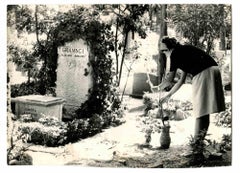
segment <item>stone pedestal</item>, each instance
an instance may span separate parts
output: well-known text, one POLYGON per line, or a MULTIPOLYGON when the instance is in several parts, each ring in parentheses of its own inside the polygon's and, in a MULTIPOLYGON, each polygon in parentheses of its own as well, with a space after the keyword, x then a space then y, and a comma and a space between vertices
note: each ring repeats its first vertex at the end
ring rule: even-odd
MULTIPOLYGON (((146 81, 148 80, 147 73, 135 73, 134 76, 133 81, 133 85, 132 92, 131 96, 136 97, 142 98, 142 97, 144 94, 144 92, 151 92, 151 89, 149 83, 146 81)), ((156 86, 157 84, 157 76, 153 75, 154 74, 149 74, 150 79, 153 85, 156 86)))
POLYGON ((62 110, 64 101, 62 98, 56 97, 52 97, 40 95, 28 95, 26 96, 22 96, 14 98, 11 99, 11 101, 15 103, 15 114, 19 117, 23 114, 30 114, 35 118, 33 119, 38 120, 42 115, 43 114, 47 116, 54 117, 61 121, 62 119, 62 110))

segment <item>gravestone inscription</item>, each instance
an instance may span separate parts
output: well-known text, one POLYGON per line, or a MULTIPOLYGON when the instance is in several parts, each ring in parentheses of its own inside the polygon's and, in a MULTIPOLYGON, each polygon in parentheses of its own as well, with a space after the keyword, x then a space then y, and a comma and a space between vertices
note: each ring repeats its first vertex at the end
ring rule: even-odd
POLYGON ((89 58, 90 50, 88 46, 84 40, 80 39, 75 41, 69 42, 62 46, 58 47, 58 63, 57 72, 56 91, 56 95, 65 99, 65 107, 78 107, 84 102, 88 99, 88 91, 92 86, 93 84, 91 72, 92 70, 89 62, 89 58))

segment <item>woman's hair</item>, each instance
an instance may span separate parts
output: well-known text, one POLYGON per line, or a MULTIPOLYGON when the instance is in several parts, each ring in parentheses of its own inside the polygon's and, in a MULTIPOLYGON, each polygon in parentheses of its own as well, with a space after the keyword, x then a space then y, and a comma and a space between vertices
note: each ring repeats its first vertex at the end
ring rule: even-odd
POLYGON ((172 49, 178 46, 179 45, 180 45, 178 41, 177 43, 177 41, 174 37, 170 38, 166 36, 162 38, 162 43, 166 44, 166 45, 168 49, 172 49))

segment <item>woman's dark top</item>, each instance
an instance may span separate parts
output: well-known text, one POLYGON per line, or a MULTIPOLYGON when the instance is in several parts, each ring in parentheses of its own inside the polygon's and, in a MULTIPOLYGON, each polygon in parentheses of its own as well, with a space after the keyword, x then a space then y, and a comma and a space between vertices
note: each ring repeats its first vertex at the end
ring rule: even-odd
POLYGON ((177 69, 178 68, 184 71, 184 72, 192 74, 194 76, 199 73, 211 66, 217 66, 217 64, 215 60, 212 57, 202 50, 196 47, 189 45, 180 45, 173 49, 173 50, 170 57, 171 60, 170 71, 176 71, 177 69))

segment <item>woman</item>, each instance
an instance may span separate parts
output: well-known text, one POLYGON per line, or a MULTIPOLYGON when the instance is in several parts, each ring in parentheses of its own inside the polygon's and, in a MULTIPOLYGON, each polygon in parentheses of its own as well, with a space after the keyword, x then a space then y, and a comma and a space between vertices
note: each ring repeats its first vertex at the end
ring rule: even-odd
POLYGON ((186 78, 187 72, 193 76, 192 82, 193 100, 193 112, 196 119, 195 126, 194 139, 194 143, 197 145, 201 143, 204 139, 208 130, 210 119, 209 114, 220 112, 225 110, 225 105, 223 89, 222 83, 221 76, 218 66, 214 59, 204 51, 196 47, 189 45, 183 45, 179 44, 175 38, 164 37, 161 42, 161 50, 164 54, 170 58, 170 71, 167 79, 164 80, 159 86, 160 90, 161 90, 172 85, 175 74, 177 69, 182 70, 181 76, 177 83, 176 82, 168 93, 168 94, 160 99, 160 103, 165 102, 181 87, 184 82, 186 78))

